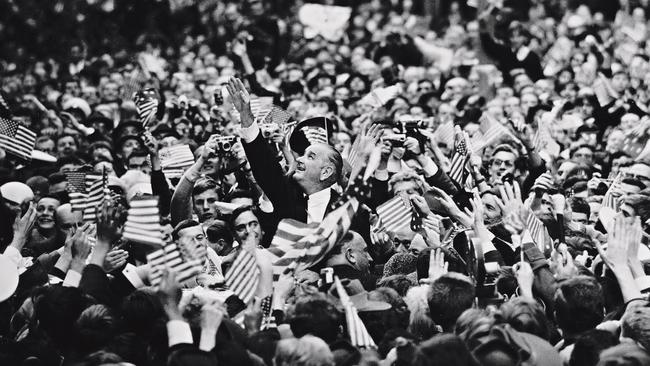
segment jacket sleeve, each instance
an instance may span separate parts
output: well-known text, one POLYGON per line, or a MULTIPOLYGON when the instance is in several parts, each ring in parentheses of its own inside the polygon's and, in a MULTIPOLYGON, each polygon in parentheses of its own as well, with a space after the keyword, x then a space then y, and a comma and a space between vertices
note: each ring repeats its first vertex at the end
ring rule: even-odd
POLYGON ((167 216, 170 212, 170 208, 171 200, 172 196, 166 179, 162 171, 155 171, 155 170, 151 172, 151 179, 152 193, 159 197, 159 207, 161 216, 167 216))
POLYGON ((184 177, 183 177, 178 184, 172 196, 170 205, 172 226, 174 226, 185 219, 190 219, 192 216, 192 197, 193 183, 184 177))
POLYGON ((458 189, 454 183, 449 177, 443 170, 439 168, 435 174, 430 177, 425 178, 426 182, 430 185, 441 189, 451 196, 453 196, 458 193, 458 189))
POLYGON ((258 133, 256 138, 251 143, 242 142, 246 155, 251 167, 252 172, 257 182, 271 202, 276 210, 282 207, 286 207, 289 202, 286 201, 293 199, 292 192, 292 186, 288 177, 286 177, 282 168, 264 139, 261 133, 258 133))

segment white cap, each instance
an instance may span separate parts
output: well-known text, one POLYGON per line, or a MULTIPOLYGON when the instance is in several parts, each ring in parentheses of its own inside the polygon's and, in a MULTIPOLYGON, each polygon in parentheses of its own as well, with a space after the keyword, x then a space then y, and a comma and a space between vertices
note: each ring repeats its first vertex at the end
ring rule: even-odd
POLYGON ((23 183, 19 182, 12 181, 0 186, 0 192, 3 198, 17 204, 22 204, 26 200, 31 200, 34 198, 34 194, 30 187, 23 183))
POLYGON ((91 109, 89 104, 84 100, 83 99, 74 97, 67 100, 62 104, 62 109, 65 110, 73 108, 77 108, 83 112, 86 118, 91 114, 91 109))

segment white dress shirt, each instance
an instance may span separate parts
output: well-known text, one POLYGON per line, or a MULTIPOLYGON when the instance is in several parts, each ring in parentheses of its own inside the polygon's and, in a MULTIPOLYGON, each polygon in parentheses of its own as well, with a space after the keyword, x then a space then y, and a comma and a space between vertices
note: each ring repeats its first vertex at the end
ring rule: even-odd
POLYGON ((327 188, 309 195, 307 205, 307 212, 308 214, 307 223, 320 223, 323 219, 328 205, 331 198, 331 188, 327 188))

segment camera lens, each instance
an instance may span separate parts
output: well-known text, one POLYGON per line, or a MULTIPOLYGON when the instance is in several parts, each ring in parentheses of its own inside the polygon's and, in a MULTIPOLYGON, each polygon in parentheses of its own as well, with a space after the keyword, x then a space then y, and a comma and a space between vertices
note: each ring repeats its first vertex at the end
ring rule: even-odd
POLYGON ((230 151, 232 147, 232 144, 229 142, 223 142, 222 145, 222 149, 220 150, 226 151, 230 151))

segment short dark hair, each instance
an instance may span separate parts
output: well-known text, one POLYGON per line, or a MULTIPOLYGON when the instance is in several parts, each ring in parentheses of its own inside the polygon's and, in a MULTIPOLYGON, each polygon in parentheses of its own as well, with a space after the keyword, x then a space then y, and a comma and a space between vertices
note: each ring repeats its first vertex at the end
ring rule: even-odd
POLYGON ((67 180, 66 174, 57 172, 55 173, 53 173, 48 176, 48 181, 50 186, 53 185, 60 183, 67 180))
POLYGON ((249 198, 255 201, 255 198, 252 192, 248 190, 238 189, 236 189, 228 195, 228 201, 232 201, 233 199, 240 198, 249 198))
POLYGON ((230 222, 231 230, 235 231, 235 221, 242 213, 247 212, 252 212, 259 220, 259 215, 257 210, 255 206, 245 205, 247 206, 236 207, 238 208, 234 209, 230 216, 230 222))
POLYGON ((210 242, 215 242, 219 240, 219 239, 223 239, 231 245, 233 241, 233 236, 229 226, 225 221, 220 220, 216 220, 206 229, 206 234, 210 242))
POLYGON ((422 366, 434 364, 447 365, 467 365, 465 366, 479 365, 465 343, 457 335, 444 333, 438 334, 427 340, 419 344, 416 350, 413 361, 413 365, 422 366))
POLYGON ((142 149, 135 149, 128 155, 127 159, 127 163, 131 158, 136 157, 144 157, 146 158, 149 154, 146 150, 142 149))
POLYGON ((603 291, 601 286, 595 278, 587 276, 577 276, 561 283, 557 289, 554 300, 556 319, 558 326, 567 333, 576 334, 595 328, 604 318, 604 312, 603 291))
POLYGON ((428 304, 431 319, 443 328, 444 331, 451 331, 457 319, 463 311, 472 307, 475 295, 475 287, 468 277, 457 273, 451 272, 442 276, 432 283, 428 298, 428 304))
POLYGON ((578 197, 572 197, 569 202, 572 212, 582 213, 589 217, 591 212, 590 211, 590 207, 588 203, 587 203, 585 199, 578 197))
POLYGON ((342 321, 342 315, 332 301, 319 294, 315 294, 305 298, 299 298, 295 304, 288 313, 288 321, 294 336, 298 338, 307 334, 311 334, 320 338, 329 343, 333 342, 338 337, 339 327, 342 321))
POLYGON ((184 229, 191 227, 200 226, 200 223, 194 220, 190 219, 186 219, 178 223, 174 228, 173 233, 172 231, 172 236, 174 240, 178 240, 179 236, 179 232, 184 229))
POLYGON ((534 300, 522 297, 517 297, 501 305, 499 314, 503 321, 509 324, 518 331, 536 335, 550 342, 551 328, 546 318, 545 312, 541 305, 534 300))
POLYGON ((205 192, 209 190, 214 190, 218 193, 220 186, 217 181, 208 177, 199 179, 195 183, 192 191, 192 195, 195 196, 205 192))
POLYGON ((625 197, 623 203, 628 205, 632 207, 635 211, 635 215, 640 217, 642 223, 650 219, 650 197, 640 194, 632 194, 625 197))
POLYGON ((613 334, 607 331, 594 329, 585 332, 578 336, 575 342, 574 347, 569 362, 569 366, 596 366, 599 360, 599 353, 606 349, 618 344, 618 338, 613 334))

